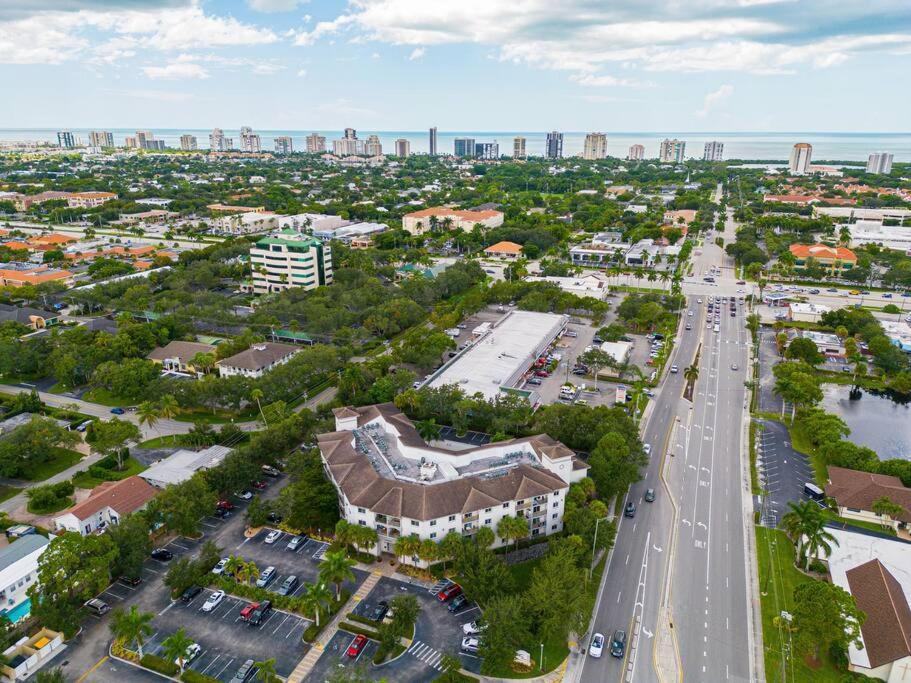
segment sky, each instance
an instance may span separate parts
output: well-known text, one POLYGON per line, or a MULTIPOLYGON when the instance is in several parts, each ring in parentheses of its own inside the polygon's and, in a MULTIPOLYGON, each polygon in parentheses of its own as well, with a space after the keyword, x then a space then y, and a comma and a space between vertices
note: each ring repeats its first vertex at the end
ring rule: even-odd
POLYGON ((0 0, 0 82, 5 96, 0 107, 0 128, 202 128, 313 129, 420 130, 436 124, 441 130, 772 131, 906 132, 911 128, 911 0, 423 0, 0 0))

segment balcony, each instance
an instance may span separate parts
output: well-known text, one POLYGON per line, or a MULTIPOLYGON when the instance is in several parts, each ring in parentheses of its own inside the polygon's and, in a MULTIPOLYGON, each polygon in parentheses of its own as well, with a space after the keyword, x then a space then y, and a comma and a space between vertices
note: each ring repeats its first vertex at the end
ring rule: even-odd
POLYGON ((472 512, 474 513, 463 514, 462 519, 463 523, 476 522, 479 518, 479 512, 472 512))
POLYGON ((533 500, 535 503, 539 503, 546 502, 549 496, 545 495, 538 495, 540 496, 535 496, 533 500))

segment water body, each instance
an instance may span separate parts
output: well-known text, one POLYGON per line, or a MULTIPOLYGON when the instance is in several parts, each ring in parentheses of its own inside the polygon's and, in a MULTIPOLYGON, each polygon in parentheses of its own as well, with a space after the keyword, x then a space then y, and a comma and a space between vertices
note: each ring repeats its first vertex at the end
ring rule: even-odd
MULTIPOLYGON (((608 132, 608 155, 624 158, 632 144, 644 144, 646 157, 657 158, 659 142, 665 138, 676 138, 686 141, 686 157, 702 158, 704 142, 714 140, 724 142, 724 158, 760 161, 786 161, 795 142, 808 142, 813 145, 813 161, 852 161, 865 163, 870 153, 880 151, 892 152, 896 161, 911 162, 911 132, 900 133, 748 132, 688 132, 682 131, 608 132)), ((453 153, 455 137, 468 137, 480 142, 498 142, 501 155, 512 155, 513 137, 525 136, 527 153, 532 156, 544 155, 546 131, 447 131, 439 130, 438 135, 438 152, 453 153)), ((412 153, 427 153, 429 144, 428 131, 380 131, 358 130, 358 137, 366 139, 371 134, 378 135, 386 152, 392 153, 395 139, 403 138, 410 141, 412 153)), ((305 150, 305 137, 314 131, 326 137, 330 150, 332 140, 343 136, 340 130, 263 130, 255 130, 261 136, 263 150, 273 150, 275 136, 291 136, 295 151, 305 150)), ((0 141, 42 141, 56 143, 56 129, 0 129, 0 141)), ((178 147, 181 134, 196 135, 199 148, 208 148, 210 129, 153 129, 153 133, 171 147, 178 147)), ((586 132, 564 132, 564 156, 581 155, 586 132)), ((135 134, 135 128, 100 128, 114 133, 115 144, 122 145, 125 136, 135 134)), ((233 137, 235 146, 239 144, 239 129, 224 128, 225 137, 233 137)), ((79 128, 70 130, 87 142, 89 129, 79 128)))
POLYGON ((887 395, 860 390, 858 400, 850 400, 850 386, 838 385, 824 385, 822 407, 826 411, 842 418, 851 430, 849 440, 857 445, 866 446, 876 451, 882 460, 897 458, 911 459, 911 403, 895 401, 887 395))

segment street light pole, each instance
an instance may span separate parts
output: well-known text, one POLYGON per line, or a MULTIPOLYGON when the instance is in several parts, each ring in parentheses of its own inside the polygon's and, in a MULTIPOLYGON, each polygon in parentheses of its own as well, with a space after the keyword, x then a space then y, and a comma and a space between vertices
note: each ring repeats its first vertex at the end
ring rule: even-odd
POLYGON ((592 552, 593 556, 589 568, 589 580, 593 579, 592 578, 593 572, 593 567, 595 558, 596 546, 598 531, 598 527, 601 521, 609 519, 609 517, 604 517, 596 520, 595 532, 594 532, 592 552))

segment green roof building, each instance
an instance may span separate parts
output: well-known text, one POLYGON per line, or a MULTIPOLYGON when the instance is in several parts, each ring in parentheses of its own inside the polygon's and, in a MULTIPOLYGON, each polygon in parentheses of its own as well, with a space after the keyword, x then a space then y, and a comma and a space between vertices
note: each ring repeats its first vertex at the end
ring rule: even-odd
POLYGON ((301 287, 311 289, 332 283, 332 267, 331 248, 319 240, 290 229, 286 229, 278 233, 260 239, 250 248, 250 256, 254 293, 261 294, 285 290, 294 287, 301 287))

